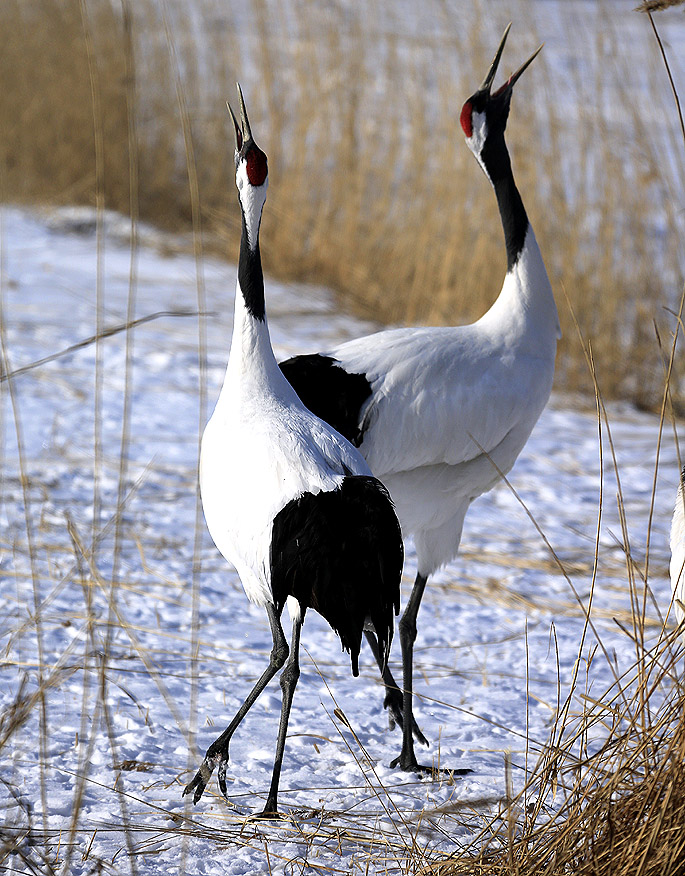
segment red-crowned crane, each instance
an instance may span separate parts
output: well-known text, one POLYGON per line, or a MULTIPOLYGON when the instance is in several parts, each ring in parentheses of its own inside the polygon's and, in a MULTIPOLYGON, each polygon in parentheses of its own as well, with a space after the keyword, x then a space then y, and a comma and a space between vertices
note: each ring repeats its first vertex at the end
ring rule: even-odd
POLYGON ((278 816, 278 789, 290 709, 299 673, 298 653, 301 627, 308 607, 324 616, 350 653, 353 674, 358 676, 358 658, 364 629, 372 629, 378 640, 381 663, 387 660, 400 598, 399 589, 403 560, 402 533, 387 489, 374 477, 362 456, 345 438, 306 409, 276 364, 266 320, 264 288, 259 245, 259 230, 268 184, 267 158, 253 138, 239 85, 241 125, 231 111, 236 137, 236 182, 242 215, 242 226, 232 343, 224 382, 214 412, 203 433, 200 468, 201 496, 208 529, 220 552, 236 567, 248 598, 266 609, 273 640, 269 664, 224 732, 210 745, 200 769, 184 791, 199 800, 216 766, 221 790, 225 796, 230 737, 269 681, 281 667, 282 708, 271 784, 262 817, 278 816), (286 601, 292 621, 292 641, 288 649, 280 619, 286 601))
MULTIPOLYGON (((427 744, 412 715, 413 650, 418 612, 428 577, 457 554, 466 513, 473 499, 492 488, 512 466, 525 444, 551 393, 559 325, 557 310, 543 260, 513 176, 505 135, 513 87, 536 53, 494 93, 492 86, 509 30, 508 25, 482 86, 463 104, 460 119, 467 143, 493 186, 504 231, 507 271, 498 299, 475 324, 455 327, 422 327, 388 330, 347 342, 327 353, 299 356, 281 363, 281 369, 305 404, 358 446, 375 475, 386 485, 396 505, 404 536, 414 536, 418 569, 413 589, 399 625, 403 667, 403 691, 399 690, 388 668, 381 666, 391 724, 400 723, 404 734, 401 754, 393 763, 408 771, 428 770, 417 763, 412 736, 427 744)), ((372 633, 366 635, 377 659, 381 656, 372 633)))

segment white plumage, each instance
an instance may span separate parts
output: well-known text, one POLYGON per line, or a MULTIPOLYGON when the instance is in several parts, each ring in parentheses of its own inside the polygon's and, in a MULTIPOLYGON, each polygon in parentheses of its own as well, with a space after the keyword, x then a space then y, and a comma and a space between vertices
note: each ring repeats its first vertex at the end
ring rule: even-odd
POLYGON ((416 617, 427 578, 457 554, 465 516, 471 501, 497 484, 501 473, 508 473, 526 442, 549 397, 552 386, 557 339, 560 335, 557 309, 540 251, 514 181, 504 136, 513 86, 534 55, 495 94, 490 91, 508 33, 507 27, 486 79, 462 108, 461 121, 469 145, 494 188, 502 218, 507 254, 507 271, 500 295, 485 315, 469 326, 395 329, 350 341, 320 356, 300 356, 280 364, 282 369, 306 405, 356 442, 375 475, 387 486, 395 503, 404 536, 414 536, 419 570, 411 598, 400 623, 404 679, 402 699, 388 670, 383 673, 391 719, 403 725, 403 749, 397 761, 406 770, 422 769, 414 757, 412 734, 425 743, 412 715, 412 652, 416 629, 416 617), (343 396, 347 376, 350 389, 348 404, 331 405, 328 399, 334 390, 343 396))
POLYGON ((350 652, 353 674, 358 674, 358 656, 364 628, 372 629, 379 640, 382 661, 387 660, 399 601, 399 586, 403 557, 401 531, 386 488, 374 478, 361 453, 331 427, 306 409, 279 369, 272 351, 266 317, 258 232, 268 184, 267 159, 252 137, 240 89, 241 126, 233 116, 236 140, 236 181, 243 220, 231 350, 224 383, 214 412, 203 434, 200 469, 201 496, 208 528, 220 552, 236 567, 249 600, 265 607, 273 636, 273 647, 267 667, 227 728, 211 745, 198 772, 185 789, 197 803, 217 765, 220 788, 225 795, 230 738, 267 683, 285 663, 281 679, 283 699, 271 785, 263 815, 271 817, 277 813, 277 796, 290 709, 299 674, 298 653, 301 627, 308 607, 317 610, 340 636, 344 648, 350 652), (279 620, 287 602, 293 625, 290 653, 279 620))
POLYGON ((360 411, 364 437, 360 448, 375 475, 387 485, 395 503, 405 536, 415 535, 419 572, 427 576, 456 555, 464 515, 471 501, 499 481, 498 467, 504 474, 511 469, 547 401, 552 387, 558 323, 553 296, 533 231, 529 229, 521 256, 506 277, 502 292, 490 310, 478 322, 468 326, 390 330, 346 343, 328 353, 347 371, 366 374, 372 393, 360 411))
POLYGON ((232 355, 218 403, 203 435, 200 468, 200 479, 203 509, 210 534, 224 557, 236 567, 248 599, 260 605, 273 603, 270 563, 271 531, 274 518, 283 507, 307 491, 313 493, 336 490, 348 474, 371 476, 370 468, 358 451, 305 408, 278 368, 269 343, 266 323, 258 323, 250 333, 244 330, 244 300, 238 283, 232 354, 246 342, 251 359, 260 361, 260 369, 241 369, 242 360, 232 355))

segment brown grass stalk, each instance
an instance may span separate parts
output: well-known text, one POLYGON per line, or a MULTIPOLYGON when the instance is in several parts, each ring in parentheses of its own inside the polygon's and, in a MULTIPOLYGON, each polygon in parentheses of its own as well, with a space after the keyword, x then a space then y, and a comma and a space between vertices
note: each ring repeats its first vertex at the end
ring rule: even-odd
MULTIPOLYGON (((224 106, 240 77, 270 161, 272 185, 262 231, 265 267, 279 278, 330 284, 346 306, 385 322, 457 323, 477 318, 496 297, 504 273, 500 225, 491 191, 464 144, 457 118, 462 103, 481 79, 497 37, 483 0, 473 4, 471 26, 438 0, 429 0, 422 19, 439 22, 439 30, 412 36, 381 0, 350 10, 319 6, 309 0, 259 0, 244 33, 234 29, 237 8, 200 0, 207 17, 206 44, 196 44, 164 22, 165 3, 143 0, 131 8, 127 27, 119 5, 105 0, 7 0, 0 10, 0 130, 5 199, 33 203, 89 202, 128 213, 134 203, 141 217, 165 227, 205 229, 209 245, 235 256, 238 218, 232 183, 231 141, 224 106), (134 118, 130 113, 130 54, 125 28, 130 28, 138 90, 134 118), (132 178, 129 125, 136 124, 137 172, 132 178)), ((674 205, 685 184, 683 168, 663 158, 674 150, 670 111, 658 64, 642 66, 639 84, 617 18, 605 10, 594 17, 602 30, 592 34, 579 16, 565 20, 569 42, 598 46, 562 80, 543 55, 517 89, 508 134, 515 172, 556 288, 564 280, 585 336, 591 340, 607 398, 628 397, 649 410, 658 406, 661 367, 650 324, 677 301, 683 253, 663 241, 677 238, 680 222, 674 205), (650 115, 635 92, 649 93, 650 115), (621 125, 605 111, 616 106, 621 125)), ((560 349, 557 386, 590 390, 569 319, 562 314, 564 337, 560 349)), ((517 35, 503 63, 511 67, 540 40, 529 4, 519 1, 510 9, 517 35)), ((685 410, 679 361, 672 388, 675 411, 685 410)))
MULTIPOLYGON (((6 0, 1 7, 0 179, 4 199, 36 204, 77 202, 122 210, 131 215, 131 292, 125 325, 104 328, 101 289, 92 344, 121 329, 127 332, 125 400, 131 402, 132 331, 148 317, 135 318, 135 240, 139 216, 173 228, 192 228, 197 267, 197 311, 205 315, 202 261, 205 239, 229 250, 238 236, 223 106, 236 78, 243 80, 260 140, 269 153, 272 184, 264 227, 264 255, 278 276, 329 283, 358 311, 387 321, 461 321, 479 316, 498 291, 504 269, 493 195, 462 142, 455 117, 489 62, 493 41, 483 0, 472 5, 476 28, 466 31, 446 4, 426 2, 441 31, 416 38, 392 18, 381 28, 386 5, 376 0, 366 18, 352 8, 324 13, 310 0, 256 0, 253 32, 263 50, 256 57, 244 35, 233 33, 231 4, 218 4, 207 58, 172 30, 165 3, 110 4, 104 0, 6 0)), ((581 570, 592 582, 585 602, 533 516, 529 515, 584 620, 575 665, 566 679, 559 668, 549 738, 523 740, 528 779, 518 793, 513 786, 511 757, 505 757, 506 800, 473 805, 474 836, 466 848, 440 859, 420 842, 425 812, 413 823, 396 804, 343 712, 333 701, 366 788, 391 821, 397 836, 380 835, 350 814, 345 834, 375 867, 434 876, 458 874, 677 876, 685 858, 685 702, 679 645, 648 616, 650 532, 644 569, 635 560, 605 399, 622 395, 674 418, 685 406, 675 330, 670 347, 654 343, 651 318, 676 299, 664 277, 681 275, 678 257, 652 240, 657 219, 671 235, 678 223, 668 198, 655 137, 635 105, 616 25, 607 19, 601 36, 625 85, 613 85, 635 145, 615 148, 620 130, 590 101, 609 99, 599 69, 591 81, 568 77, 583 110, 575 130, 554 100, 553 75, 541 57, 516 96, 509 133, 515 170, 556 286, 569 290, 559 385, 590 388, 596 397, 601 479, 593 553, 581 570), (615 620, 634 648, 630 666, 619 672, 595 625, 605 494, 605 453, 614 463, 628 609, 615 620), (611 668, 612 685, 597 694, 590 686, 593 663, 602 660, 611 668), (655 256, 663 257, 663 277, 653 272, 655 256), (564 164, 572 182, 555 171, 564 164)), ((202 526, 196 507, 190 636, 169 646, 190 651, 190 722, 123 609, 127 583, 115 556, 130 534, 120 517, 127 504, 128 413, 122 425, 116 512, 100 521, 98 483, 101 404, 96 390, 93 414, 95 458, 92 543, 69 521, 65 564, 49 592, 38 579, 38 528, 24 469, 20 415, 14 412, 25 513, 25 535, 35 600, 12 637, 37 636, 38 687, 30 695, 23 686, 0 718, 0 750, 38 714, 43 817, 47 798, 48 692, 77 671, 83 674, 80 771, 74 777, 73 811, 55 860, 67 866, 76 854, 90 855, 97 834, 81 813, 96 733, 105 730, 114 774, 123 769, 107 694, 111 638, 116 630, 159 693, 192 751, 196 726, 202 526), (49 669, 41 652, 42 617, 72 580, 82 590, 87 648, 76 660, 77 637, 49 669), (100 573, 97 550, 108 533, 115 545, 112 580, 100 573), (95 657, 96 597, 108 610, 101 657, 95 657), (92 832, 85 850, 76 843, 86 829, 92 832)), ((230 812, 219 832, 186 815, 158 829, 161 837, 258 848, 242 820, 230 812)), ((149 804, 120 789, 118 825, 132 863, 150 840, 150 825, 136 823, 136 813, 149 804)), ((0 864, 11 854, 25 855, 17 840, 20 832, 54 843, 55 834, 27 817, 25 828, 0 838, 0 864)), ((323 824, 291 825, 290 841, 309 848, 343 830, 323 824)), ((199 396, 198 437, 205 417, 205 341, 202 317, 198 323, 199 396)), ((513 9, 522 35, 512 56, 537 40, 527 3, 513 9)), ((13 381, 30 366, 14 371, 0 325, 3 366, 0 388, 12 399, 13 381)), ((267 867, 284 862, 264 838, 267 867)), ((44 859, 39 872, 57 872, 57 864, 44 859)), ((568 38, 587 38, 577 21, 568 38)), ((670 184, 682 184, 683 172, 674 168, 670 184)))

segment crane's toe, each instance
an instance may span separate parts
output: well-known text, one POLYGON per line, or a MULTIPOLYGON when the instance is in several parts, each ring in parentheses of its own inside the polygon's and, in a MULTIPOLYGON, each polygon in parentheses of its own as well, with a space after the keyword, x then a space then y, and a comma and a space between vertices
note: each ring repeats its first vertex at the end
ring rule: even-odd
MULTIPOLYGON (((387 688, 384 703, 384 708, 388 710, 388 715, 389 729, 394 730, 396 726, 403 729, 404 717, 403 694, 399 689, 387 688)), ((422 732, 413 716, 412 717, 412 733, 415 740, 428 748, 430 744, 422 732)))
POLYGON ((266 807, 265 810, 254 814, 250 816, 249 820, 274 820, 279 821, 289 817, 276 810, 270 810, 266 807))
POLYGON ((472 772, 472 769, 466 768, 453 769, 431 765, 425 765, 419 764, 413 752, 407 753, 404 750, 400 755, 391 761, 390 766, 392 769, 398 767, 405 772, 410 772, 436 780, 441 777, 450 776, 454 777, 467 775, 472 772))
POLYGON ((198 771, 192 781, 185 786, 182 797, 193 793, 193 803, 197 804, 202 795, 211 775, 211 770, 208 770, 204 762, 198 771))
POLYGON ((214 746, 210 746, 200 767, 192 781, 185 786, 182 797, 193 793, 193 803, 197 805, 211 777, 214 770, 218 765, 218 779, 221 792, 225 797, 227 792, 226 783, 226 773, 229 756, 227 746, 214 751, 214 746))
POLYGON ((386 689, 386 693, 383 704, 385 709, 388 710, 388 715, 389 729, 394 730, 396 726, 403 727, 403 694, 397 689, 386 689))
POLYGON ((219 763, 217 777, 220 790, 222 794, 226 799, 227 793, 226 775, 228 763, 229 763, 228 751, 227 749, 221 753, 226 755, 221 758, 219 763))
POLYGON ((428 748, 430 744, 418 726, 413 716, 412 717, 412 731, 414 739, 428 748))

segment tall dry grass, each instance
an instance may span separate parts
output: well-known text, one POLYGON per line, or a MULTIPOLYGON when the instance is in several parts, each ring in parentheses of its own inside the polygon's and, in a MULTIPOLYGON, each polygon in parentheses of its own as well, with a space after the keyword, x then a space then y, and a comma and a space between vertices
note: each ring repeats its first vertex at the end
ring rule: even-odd
MULTIPOLYGON (((254 72, 254 98, 272 132, 269 146, 273 184, 263 246, 274 268, 288 276, 324 278, 349 294, 356 305, 392 319, 441 320, 476 316, 500 284, 502 254, 482 229, 497 227, 492 196, 454 133, 454 108, 479 78, 491 48, 489 38, 468 46, 474 67, 433 82, 436 103, 427 102, 425 84, 435 72, 433 52, 452 51, 449 13, 435 9, 442 34, 406 53, 411 34, 367 32, 353 16, 336 28, 320 18, 315 4, 301 3, 294 25, 279 4, 257 3, 254 26, 265 49, 254 72), (368 107, 368 48, 384 38, 383 74, 402 83, 407 106, 390 103, 379 116, 368 107), (282 80, 280 31, 295 27, 289 80, 282 80)), ((173 227, 236 224, 228 203, 230 165, 222 114, 203 111, 239 72, 242 50, 237 36, 227 46, 217 25, 212 61, 222 73, 214 82, 187 44, 171 44, 163 7, 139 4, 130 23, 104 2, 7 2, 0 7, 4 50, 0 54, 1 185, 3 197, 34 202, 83 201, 139 214, 173 227), (149 36, 146 53, 135 58, 127 37, 149 36)), ((635 663, 605 691, 585 694, 577 676, 562 681, 567 692, 524 789, 483 820, 472 844, 445 861, 418 845, 385 851, 389 872, 452 874, 681 874, 685 852, 685 704, 679 651, 672 633, 648 631, 649 572, 626 552, 626 587, 631 602, 624 633, 634 642, 635 663)), ((95 494, 91 540, 70 520, 65 544, 49 544, 29 479, 21 472, 26 529, 13 546, 25 576, 34 578, 35 603, 25 606, 25 625, 36 631, 36 683, 19 687, 13 703, 0 714, 0 753, 10 748, 24 726, 38 716, 40 788, 46 797, 50 724, 48 693, 74 676, 82 680, 81 751, 68 832, 58 838, 45 821, 38 823, 20 792, 20 775, 2 779, 22 818, 18 827, 5 824, 0 839, 0 865, 43 874, 68 872, 72 861, 106 873, 115 863, 97 859, 76 837, 97 829, 80 809, 94 742, 89 727, 104 727, 118 776, 133 767, 117 756, 116 726, 107 704, 107 666, 116 662, 111 637, 119 634, 166 700, 180 727, 187 728, 135 628, 121 612, 117 544, 138 545, 139 534, 123 526, 123 512, 136 487, 125 489, 129 435, 124 417, 114 515, 104 520, 95 494), (84 603, 50 620, 71 623, 77 608, 85 640, 74 639, 52 666, 41 654, 43 614, 39 585, 42 575, 51 583, 47 605, 67 582, 81 589, 84 603), (113 561, 98 562, 97 549, 106 536, 113 561)), ((567 325, 562 374, 569 387, 585 381, 602 395, 592 377, 600 373, 603 394, 623 393, 661 407, 665 425, 669 398, 681 399, 675 346, 662 334, 664 353, 651 334, 650 321, 666 298, 651 269, 649 206, 661 178, 648 151, 633 193, 622 188, 612 129, 599 120, 607 152, 592 155, 583 198, 570 197, 562 175, 539 175, 540 165, 552 171, 565 133, 549 102, 517 101, 511 139, 519 180, 534 213, 535 191, 557 207, 552 224, 534 216, 555 279, 563 281, 578 317, 580 338, 561 299, 559 304, 567 325), (545 125, 547 153, 525 150, 532 129, 545 125), (607 209, 589 229, 579 220, 583 209, 607 209), (634 262, 615 263, 621 252, 634 262)), ((156 834, 179 843, 192 836, 224 850, 228 836, 238 849, 252 841, 241 822, 212 829, 197 820, 178 816, 156 834)), ((123 789, 116 820, 135 873, 140 829, 123 789)), ((194 615, 189 633, 169 646, 197 652, 198 618, 194 615)), ((361 843, 376 855, 377 837, 358 828, 361 843)), ((103 411, 97 393, 93 417, 96 434, 103 411)), ((580 606, 592 628, 591 596, 580 606)), ((298 842, 316 844, 316 835, 297 835, 298 842)), ((124 395, 130 400, 129 355, 124 395)), ((594 560, 596 574, 602 545, 597 541, 594 560)), ((20 419, 14 415, 21 461, 20 419)), ((630 123, 642 131, 638 112, 630 123)))
MULTIPOLYGON (((419 17, 380 0, 351 7, 300 0, 256 0, 249 6, 200 0, 191 8, 168 0, 142 0, 131 7, 136 77, 137 176, 135 198, 141 217, 167 227, 189 228, 193 213, 184 149, 192 145, 199 208, 208 242, 235 256, 237 211, 233 194, 231 150, 224 105, 240 77, 270 160, 272 186, 263 228, 264 256, 269 271, 280 277, 332 285, 345 305, 385 322, 453 323, 473 320, 485 310, 499 290, 505 266, 499 221, 490 189, 464 143, 458 123, 460 105, 481 80, 505 20, 482 0, 457 9, 429 0, 419 17), (179 88, 188 108, 185 128, 178 100, 179 88)), ((544 51, 517 88, 508 132, 515 173, 544 254, 559 303, 565 337, 560 348, 557 387, 592 390, 573 341, 572 321, 563 296, 567 293, 606 381, 605 392, 652 409, 663 375, 663 357, 653 343, 656 327, 666 344, 683 271, 682 214, 678 205, 685 187, 682 165, 673 161, 675 129, 658 56, 637 64, 633 45, 627 47, 623 17, 636 13, 599 3, 592 16, 569 13, 563 24, 570 51, 557 49, 555 69, 544 51)), ((127 97, 126 29, 119 4, 103 0, 6 0, 0 8, 0 195, 5 201, 94 203, 99 190, 107 207, 128 212, 131 203, 127 97)), ((539 41, 533 5, 520 0, 506 7, 515 24, 503 64, 503 74, 526 57, 539 41)), ((672 397, 678 411, 685 409, 682 367, 676 362, 672 397)))
MULTIPOLYGON (((522 790, 504 801, 497 816, 485 822, 472 847, 420 869, 421 876, 458 876, 466 873, 481 876, 550 876, 612 874, 619 876, 681 876, 685 871, 685 686, 683 682, 683 627, 668 632, 665 626, 655 635, 648 629, 646 608, 652 597, 649 572, 649 531, 645 559, 639 563, 631 553, 625 528, 626 590, 630 595, 631 617, 615 621, 634 645, 635 661, 625 672, 613 671, 614 681, 605 691, 583 691, 580 668, 588 634, 593 633, 592 606, 601 581, 598 572, 601 550, 598 536, 591 590, 582 605, 586 620, 567 696, 559 704, 548 736, 522 790)), ((588 345, 580 340, 596 392, 598 419, 611 435, 611 427, 588 345)), ((619 468, 611 441, 606 463, 614 468, 619 489, 617 497, 621 516, 626 526, 619 468)), ((612 655, 599 635, 590 661, 612 663, 612 655)), ((662 428, 667 425, 668 377, 662 391, 662 428)), ((668 367, 673 363, 679 329, 668 354, 668 367)), ((672 604, 660 606, 666 621, 673 612, 672 604)), ((685 303, 685 289, 680 302, 680 313, 685 303)))
POLYGON ((685 2, 685 0, 642 0, 639 7, 640 11, 647 12, 651 12, 662 11, 671 7, 679 5, 685 2))

